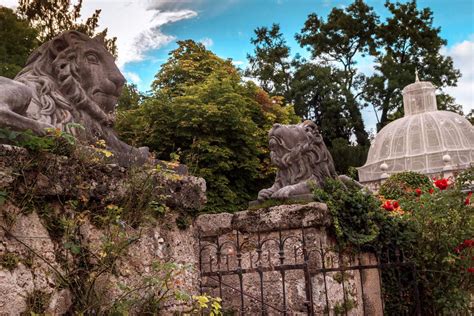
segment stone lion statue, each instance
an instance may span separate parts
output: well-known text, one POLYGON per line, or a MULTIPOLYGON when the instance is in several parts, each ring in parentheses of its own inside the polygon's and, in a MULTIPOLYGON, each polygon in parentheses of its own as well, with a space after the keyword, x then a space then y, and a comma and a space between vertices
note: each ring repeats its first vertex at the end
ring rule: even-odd
POLYGON ((106 50, 102 37, 91 38, 77 31, 67 31, 45 43, 31 54, 24 69, 12 80, 0 76, 0 127, 6 127, 16 130, 25 130, 29 129, 38 134, 44 134, 46 128, 58 128, 74 135, 78 140, 90 144, 103 139, 109 148, 116 154, 118 159, 126 164, 134 160, 144 160, 148 154, 147 149, 143 148, 139 149, 130 146, 119 140, 113 129, 115 107, 125 81, 125 79, 115 64, 114 57, 106 50), (79 129, 78 124, 83 126, 79 129))
POLYGON ((302 123, 294 125, 287 125, 275 124, 269 132, 269 144, 271 160, 274 165, 278 167, 276 178, 274 184, 269 188, 261 190, 258 194, 258 200, 275 199, 281 199, 310 194, 312 186, 322 187, 326 178, 337 178, 332 156, 329 152, 315 123, 311 121, 306 121, 302 123))

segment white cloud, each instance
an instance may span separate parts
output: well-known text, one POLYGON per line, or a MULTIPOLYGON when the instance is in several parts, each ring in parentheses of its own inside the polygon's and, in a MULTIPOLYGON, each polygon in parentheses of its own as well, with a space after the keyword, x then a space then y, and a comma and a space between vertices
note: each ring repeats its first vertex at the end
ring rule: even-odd
POLYGON ((240 66, 246 64, 246 62, 238 60, 232 60, 232 63, 236 66, 240 66))
POLYGON ((0 6, 2 6, 10 8, 16 8, 18 5, 18 1, 16 0, 0 0, 0 6))
POLYGON ((125 72, 124 75, 126 78, 128 80, 135 84, 139 84, 141 81, 141 79, 138 74, 137 74, 133 72, 125 72))
POLYGON ((457 103, 462 104, 464 112, 467 113, 472 109, 474 109, 474 33, 469 39, 456 44, 449 48, 445 48, 443 53, 453 57, 454 66, 461 71, 462 76, 458 81, 457 87, 450 87, 445 89, 446 92, 456 98, 457 103))
MULTIPOLYGON (((160 28, 164 25, 197 16, 196 11, 183 8, 183 5, 189 5, 192 1, 176 1, 180 6, 173 6, 174 1, 150 0, 140 0, 136 1, 120 0, 92 0, 88 1, 84 1, 81 13, 82 17, 86 18, 90 16, 100 7, 101 11, 99 22, 99 31, 107 27, 109 37, 117 36, 117 40, 118 54, 117 65, 123 70, 125 64, 131 62, 139 61, 145 59, 148 51, 159 48, 169 43, 175 39, 174 36, 163 33, 160 28)), ((8 7, 14 8, 18 5, 18 1, 12 0, 0 0, 0 5, 8 7)), ((73 5, 77 2, 73 0, 73 5)))
POLYGON ((210 48, 214 43, 212 39, 207 37, 205 38, 204 38, 198 41, 201 43, 207 48, 210 48))
POLYGON ((174 11, 183 9, 185 7, 187 8, 191 7, 195 7, 197 8, 203 5, 205 1, 203 0, 148 0, 147 3, 147 8, 150 9, 156 9, 166 11, 174 11))
POLYGON ((254 83, 258 86, 260 86, 261 83, 257 78, 251 77, 242 76, 242 80, 246 82, 250 81, 254 83))
POLYGON ((198 14, 194 11, 185 9, 174 11, 165 11, 150 7, 149 2, 145 0, 135 1, 116 1, 108 0, 92 1, 83 2, 82 17, 88 17, 98 8, 102 8, 99 21, 100 22, 99 29, 107 27, 109 36, 117 36, 118 57, 117 62, 119 68, 123 69, 126 63, 140 61, 147 57, 147 52, 151 50, 158 49, 174 40, 174 36, 163 33, 160 29, 163 25, 194 17, 198 14))

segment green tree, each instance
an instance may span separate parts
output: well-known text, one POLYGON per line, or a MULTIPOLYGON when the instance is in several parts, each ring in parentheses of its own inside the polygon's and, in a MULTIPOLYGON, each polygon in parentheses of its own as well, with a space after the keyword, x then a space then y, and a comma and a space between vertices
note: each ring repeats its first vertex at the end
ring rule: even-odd
POLYGON ((448 42, 440 37, 440 28, 433 27, 433 15, 430 8, 418 9, 416 1, 414 0, 407 3, 391 3, 387 1, 385 5, 391 13, 390 17, 376 28, 377 44, 375 74, 369 78, 365 87, 365 99, 381 112, 378 130, 395 118, 400 117, 403 111, 401 90, 407 85, 414 82, 416 69, 422 80, 430 81, 439 88, 441 93, 438 97, 441 108, 459 111, 459 107, 455 103, 453 98, 443 93, 442 88, 449 86, 455 86, 460 74, 458 70, 454 69, 452 58, 441 55, 440 50, 448 42))
POLYGON ((344 102, 344 98, 340 93, 340 84, 343 73, 335 67, 320 65, 302 60, 294 62, 296 68, 291 85, 292 97, 294 101, 295 112, 300 116, 311 119, 318 125, 328 148, 333 157, 337 173, 348 174, 349 167, 360 166, 364 164, 366 160, 368 151, 368 145, 351 144, 350 139, 352 132, 350 125, 350 113, 342 110, 340 105, 344 102))
POLYGON ((97 32, 101 10, 97 9, 92 15, 86 19, 84 23, 78 22, 81 16, 82 0, 80 0, 74 5, 71 0, 58 0, 54 1, 46 0, 19 0, 18 12, 23 18, 28 20, 39 32, 38 40, 42 43, 47 41, 64 31, 69 30, 77 30, 91 37, 99 34, 104 36, 106 47, 115 57, 117 52, 116 42, 116 38, 106 39, 107 33, 107 28, 100 32, 97 32))
POLYGON ((205 48, 203 44, 194 42, 193 40, 186 40, 184 41, 177 41, 178 48, 172 51, 168 60, 162 66, 159 72, 156 74, 154 82, 152 84, 152 92, 158 92, 165 93, 170 97, 183 95, 184 89, 188 86, 203 82, 211 73, 219 72, 224 75, 233 75, 237 78, 239 73, 232 64, 230 60, 223 60, 205 48))
POLYGON ((182 162, 188 166, 191 173, 202 177, 207 181, 208 211, 233 211, 245 207, 248 201, 256 197, 257 191, 271 182, 273 175, 268 156, 267 134, 270 127, 276 122, 288 123, 295 122, 297 118, 292 111, 292 107, 282 107, 282 98, 272 98, 268 94, 251 82, 243 82, 238 72, 229 61, 221 59, 198 43, 189 40, 179 42, 179 47, 170 53, 170 58, 158 73, 154 85, 154 94, 148 98, 137 108, 124 112, 117 125, 122 137, 137 145, 150 147, 156 154, 159 159, 169 160, 172 153, 179 153, 182 162))
POLYGON ((364 56, 375 52, 375 40, 374 36, 378 18, 374 11, 361 0, 357 0, 345 9, 333 8, 326 21, 313 13, 309 15, 301 32, 295 36, 301 46, 308 49, 314 59, 335 65, 341 69, 338 83, 340 87, 341 101, 341 111, 347 111, 348 124, 360 145, 368 145, 368 135, 365 130, 360 110, 361 104, 359 99, 365 79, 363 75, 357 72, 356 63, 356 58, 360 55, 364 56))
POLYGON ((348 174, 351 172, 350 167, 357 167, 361 166, 366 162, 369 146, 364 146, 356 145, 352 144, 345 139, 341 138, 337 138, 332 141, 331 146, 328 148, 333 158, 336 170, 339 174, 348 174))
POLYGON ((37 30, 29 26, 28 21, 22 19, 17 16, 14 11, 8 8, 0 6, 0 76, 12 78, 23 68, 30 53, 38 46, 38 42, 36 38, 38 34, 37 30))
POLYGON ((145 97, 145 95, 139 91, 136 85, 132 84, 126 83, 123 88, 120 96, 117 102, 117 110, 121 111, 133 109, 139 107, 143 101, 145 97))
POLYGON ((342 138, 348 140, 351 134, 351 131, 347 117, 348 113, 341 108, 341 104, 343 100, 340 93, 340 85, 338 84, 340 73, 337 69, 328 65, 320 65, 302 60, 294 60, 295 70, 291 84, 291 92, 296 114, 306 119, 311 119, 318 125, 326 143, 330 147, 333 139, 342 138))
POLYGON ((288 47, 278 24, 273 24, 271 28, 264 27, 260 27, 254 30, 256 37, 251 39, 251 43, 255 46, 254 51, 254 55, 246 54, 250 65, 246 71, 246 75, 259 79, 261 86, 268 94, 284 96, 287 102, 291 102, 290 92, 291 76, 291 70, 290 49, 288 47))

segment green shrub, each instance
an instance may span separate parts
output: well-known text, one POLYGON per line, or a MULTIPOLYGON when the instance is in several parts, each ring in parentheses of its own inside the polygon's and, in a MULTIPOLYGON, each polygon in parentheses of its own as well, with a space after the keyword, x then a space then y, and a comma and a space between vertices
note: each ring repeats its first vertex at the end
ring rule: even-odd
POLYGON ((333 218, 333 226, 334 232, 338 240, 338 245, 342 247, 349 245, 361 246, 375 240, 379 234, 379 226, 377 223, 381 215, 379 211, 379 202, 375 197, 365 191, 361 190, 354 186, 346 186, 338 180, 330 179, 326 179, 325 186, 321 189, 314 189, 314 197, 316 201, 326 203, 333 218))
POLYGON ((259 190, 272 184, 276 171, 270 164, 268 145, 268 132, 274 123, 295 123, 300 120, 294 113, 292 106, 285 106, 281 98, 272 97, 252 83, 243 81, 239 72, 228 60, 221 59, 198 43, 189 40, 178 42, 179 47, 171 52, 169 60, 163 65, 153 84, 153 95, 148 97, 136 108, 119 113, 116 128, 123 140, 136 146, 147 146, 156 154, 157 159, 168 160, 175 152, 179 152, 180 162, 187 165, 191 174, 204 178, 207 184, 207 202, 204 211, 213 213, 222 212, 233 212, 247 208, 249 201, 256 199, 259 190))
MULTIPOLYGON (((13 131, 8 129, 0 128, 0 143, 8 144, 25 148, 32 152, 48 152, 59 155, 70 156, 74 150, 76 145, 76 139, 72 134, 56 129, 51 128, 46 130, 46 135, 42 136, 35 135, 31 130, 22 131, 22 132, 13 131)), ((81 125, 71 123, 67 125, 70 127, 84 129, 81 125)))
POLYGON ((389 177, 382 185, 378 193, 388 199, 398 199, 406 196, 413 195, 416 189, 420 189, 424 192, 426 192, 433 187, 431 180, 425 175, 415 172, 409 171, 397 173, 389 177))
POLYGON ((397 269, 386 269, 382 272, 386 314, 412 313, 410 307, 414 299, 414 292, 407 294, 407 288, 413 288, 415 272, 423 315, 469 314, 471 294, 474 289, 474 208, 470 202, 470 195, 466 190, 466 185, 474 182, 474 172, 469 170, 458 176, 459 181, 444 189, 435 188, 428 177, 412 172, 405 172, 392 176, 383 187, 381 200, 360 190, 346 187, 340 182, 335 180, 328 180, 323 188, 314 190, 316 200, 327 203, 333 218, 333 227, 339 246, 362 250, 370 248, 381 253, 397 249, 405 255, 405 260, 413 264, 415 271, 408 266, 397 269), (386 197, 398 202, 400 206, 387 212, 382 206, 386 197))
POLYGON ((403 250, 411 255, 411 259, 416 265, 424 313, 429 314, 442 314, 460 312, 467 312, 470 299, 470 293, 474 286, 472 273, 467 270, 474 265, 471 259, 474 254, 474 248, 463 249, 463 253, 456 251, 457 247, 474 237, 474 208, 465 204, 466 194, 455 188, 444 190, 437 190, 432 194, 426 193, 418 197, 400 199, 400 206, 409 213, 403 218, 411 230, 407 242, 403 242, 403 250))
MULTIPOLYGON (((395 181, 391 182, 390 186, 385 186, 385 196, 398 200, 402 212, 384 212, 390 215, 380 229, 379 242, 386 249, 390 247, 402 249, 408 260, 415 265, 419 291, 422 304, 422 314, 430 315, 439 314, 462 314, 469 311, 470 295, 474 287, 473 279, 474 231, 474 208, 468 202, 468 193, 462 191, 463 184, 471 183, 474 179, 472 170, 468 170, 458 177, 459 181, 442 190, 428 184, 429 179, 412 172, 394 176, 395 181), (422 188, 422 194, 413 194, 413 188, 422 188), (400 183, 400 187, 396 189, 396 183, 400 183), (404 184, 401 179, 407 180, 404 184)), ((400 305, 406 302, 396 300, 395 304, 389 300, 385 310, 399 310, 400 305)), ((412 271, 402 271, 397 278, 413 281, 412 271)), ((397 281, 389 283, 390 274, 386 274, 383 281, 386 292, 390 294, 389 286, 397 281)), ((393 288, 391 297, 399 297, 399 289, 393 288)))

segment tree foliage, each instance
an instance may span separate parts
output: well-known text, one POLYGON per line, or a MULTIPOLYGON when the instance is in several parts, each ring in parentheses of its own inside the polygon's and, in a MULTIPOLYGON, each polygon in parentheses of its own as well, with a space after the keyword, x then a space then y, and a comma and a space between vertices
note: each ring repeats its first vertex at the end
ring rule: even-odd
POLYGON ((339 75, 336 79, 339 86, 340 99, 339 103, 341 112, 346 112, 347 125, 354 134, 359 145, 368 145, 368 135, 365 130, 360 110, 361 106, 358 93, 365 80, 363 74, 357 72, 356 66, 356 58, 358 54, 367 54, 373 52, 375 46, 374 33, 378 19, 372 8, 368 6, 361 0, 357 0, 345 9, 334 8, 329 15, 326 22, 315 14, 310 14, 300 34, 295 37, 302 47, 306 47, 311 53, 313 59, 320 60, 337 68, 339 75))
POLYGON ((353 167, 362 165, 366 161, 369 148, 369 146, 365 146, 355 145, 350 143, 345 139, 337 138, 332 140, 330 148, 328 148, 333 158, 336 170, 339 174, 350 174, 353 167))
POLYGON ((249 65, 246 74, 258 79, 263 89, 271 94, 284 96, 286 103, 294 105, 295 113, 305 119, 310 119, 319 125, 329 149, 339 157, 335 162, 339 173, 347 170, 349 161, 357 166, 363 165, 369 142, 360 110, 370 104, 379 115, 377 129, 403 115, 401 89, 415 80, 415 68, 419 71, 421 79, 433 82, 439 89, 437 97, 439 109, 461 112, 461 106, 450 96, 442 91, 444 87, 455 85, 460 74, 453 66, 451 58, 441 55, 441 48, 447 42, 439 36, 440 29, 433 26, 433 17, 430 8, 419 9, 415 0, 405 3, 394 3, 387 1, 385 5, 390 14, 383 22, 373 9, 362 0, 356 0, 344 8, 333 8, 326 18, 311 12, 302 29, 295 37, 300 45, 308 50, 310 56, 305 59, 298 55, 292 58, 287 44, 278 24, 273 24, 270 28, 262 27, 255 29, 255 38, 250 39, 254 47, 254 55, 248 55, 249 65), (358 61, 373 59, 375 64, 375 72, 368 77, 358 68, 358 61))
MULTIPOLYGON (((407 85, 414 82, 416 69, 419 73, 421 80, 430 81, 442 91, 442 87, 455 86, 460 74, 459 70, 454 69, 452 59, 441 54, 440 49, 448 43, 440 37, 440 28, 433 27, 433 13, 429 8, 419 9, 415 0, 405 3, 392 3, 387 1, 385 5, 391 14, 384 23, 377 26, 376 33, 378 43, 377 50, 374 55, 376 63, 375 67, 376 71, 366 82, 364 98, 381 112, 380 120, 378 130, 391 121, 390 114, 395 112, 395 118, 401 115, 396 113, 403 113, 401 90, 407 85)), ((460 110, 455 105, 453 98, 441 93, 438 100, 444 109, 451 109, 460 110)))
POLYGON ((0 7, 0 76, 12 78, 23 68, 30 53, 38 46, 38 42, 36 38, 38 33, 36 29, 30 27, 28 21, 17 16, 13 10, 5 7, 0 7))
POLYGON ((231 75, 238 76, 237 71, 230 60, 223 60, 205 48, 203 44, 195 42, 191 40, 177 41, 178 48, 172 51, 168 60, 162 65, 160 71, 155 75, 155 80, 152 84, 152 91, 164 93, 171 97, 183 95, 185 88, 191 85, 201 83, 212 73, 224 75, 231 75))
POLYGON ((278 24, 273 24, 271 28, 264 27, 260 27, 254 30, 256 37, 251 39, 251 43, 255 46, 254 55, 247 54, 250 66, 245 75, 258 78, 261 86, 268 94, 284 96, 289 103, 291 99, 290 92, 291 72, 290 49, 288 47, 278 24))
POLYGON ((291 81, 292 96, 296 113, 304 118, 313 120, 319 126, 326 143, 330 147, 333 140, 339 138, 349 140, 351 133, 351 129, 347 117, 347 112, 340 106, 343 101, 340 92, 340 86, 338 82, 341 73, 333 67, 315 64, 304 60, 300 62, 299 60, 294 62, 296 69, 292 82, 291 81))
MULTIPOLYGON (((77 30, 91 37, 99 34, 105 38, 107 35, 107 28, 102 31, 97 32, 101 10, 97 9, 94 13, 83 22, 80 21, 83 0, 78 0, 75 5, 71 0, 58 0, 54 1, 46 0, 19 0, 18 12, 23 18, 28 20, 39 32, 38 40, 42 43, 48 41, 62 32, 68 30, 77 30)), ((116 37, 109 39, 105 39, 105 43, 107 48, 115 57, 117 52, 116 41, 116 37)))
POLYGON ((191 173, 204 178, 207 183, 208 211, 232 211, 246 206, 247 202, 255 197, 258 190, 271 182, 273 173, 270 167, 267 145, 267 133, 274 122, 289 123, 298 120, 290 107, 282 108, 281 98, 271 96, 251 82, 243 82, 238 72, 228 60, 223 60, 194 41, 178 41, 179 47, 170 53, 170 57, 158 73, 153 86, 154 94, 145 100, 140 107, 122 113, 118 128, 122 136, 133 143, 150 147, 160 159, 169 160, 171 155, 179 155, 181 161, 189 167, 191 173))
POLYGON ((126 83, 123 87, 121 94, 117 102, 117 110, 121 111, 126 110, 137 108, 144 101, 145 95, 139 91, 136 85, 132 84, 126 83))

